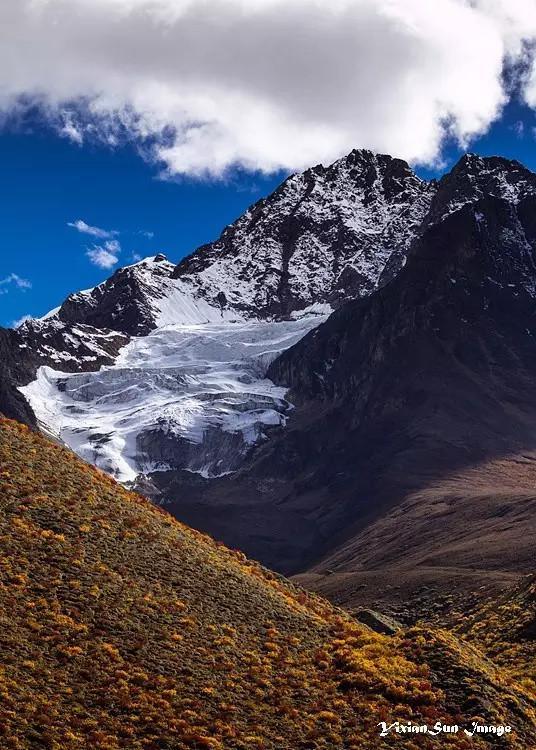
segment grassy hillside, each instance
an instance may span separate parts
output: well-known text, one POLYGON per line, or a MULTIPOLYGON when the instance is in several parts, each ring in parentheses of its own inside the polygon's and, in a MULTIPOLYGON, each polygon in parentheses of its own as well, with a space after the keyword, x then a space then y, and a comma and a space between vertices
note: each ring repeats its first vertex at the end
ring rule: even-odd
POLYGON ((474 643, 507 673, 511 676, 532 695, 536 697, 536 576, 529 576, 514 590, 495 600, 488 602, 465 620, 460 623, 456 629, 463 637, 474 643))
POLYGON ((421 734, 414 741, 392 735, 381 741, 375 724, 382 720, 466 722, 474 716, 513 725, 516 735, 501 739, 504 746, 527 749, 536 743, 536 731, 528 693, 518 690, 471 646, 464 646, 446 632, 414 628, 392 638, 373 633, 327 603, 179 523, 59 447, 17 423, 0 420, 0 747, 4 750, 118 750, 297 750, 405 747, 489 748, 489 744, 477 736, 469 739, 462 734, 440 740, 421 734))

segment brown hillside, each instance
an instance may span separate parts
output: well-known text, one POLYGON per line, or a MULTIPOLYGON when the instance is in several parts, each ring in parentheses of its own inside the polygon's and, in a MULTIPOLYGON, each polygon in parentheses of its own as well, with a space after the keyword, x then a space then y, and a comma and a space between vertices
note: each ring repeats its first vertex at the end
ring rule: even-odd
POLYGON ((515 590, 478 608, 475 613, 458 623, 456 629, 464 638, 472 641, 497 664, 521 683, 526 690, 536 696, 536 576, 528 576, 515 590))
POLYGON ((536 464, 533 454, 521 454, 485 461, 429 483, 425 488, 408 494, 400 503, 364 529, 357 531, 339 549, 295 580, 341 606, 352 609, 365 605, 387 609, 404 621, 413 622, 417 619, 436 620, 434 615, 468 611, 479 606, 488 595, 495 599, 508 595, 525 574, 533 570, 536 544, 536 464))
MULTIPOLYGON (((184 526, 54 444, 17 423, 0 420, 0 747, 4 750, 203 750, 300 750, 399 747, 438 748, 438 740, 421 734, 415 741, 392 735, 381 741, 375 724, 382 719, 433 723, 440 718, 450 724, 476 716, 513 725, 515 734, 501 740, 507 747, 527 749, 536 742, 535 716, 527 693, 513 688, 477 651, 441 631, 414 628, 391 638, 373 633, 327 603, 184 526)), ((455 748, 489 748, 484 739, 458 734, 440 744, 455 748)))

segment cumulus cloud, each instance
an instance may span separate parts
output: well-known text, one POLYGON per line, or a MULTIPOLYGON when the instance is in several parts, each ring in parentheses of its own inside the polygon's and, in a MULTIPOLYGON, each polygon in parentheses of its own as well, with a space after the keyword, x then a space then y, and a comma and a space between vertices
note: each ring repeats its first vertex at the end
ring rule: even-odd
POLYGON ((126 137, 138 142, 144 154, 163 163, 169 174, 220 175, 233 166, 259 170, 298 169, 320 161, 328 162, 358 146, 391 153, 426 164, 437 159, 445 134, 467 143, 497 118, 511 91, 504 75, 505 67, 515 72, 527 103, 536 108, 536 71, 531 53, 536 37, 536 8, 534 0, 240 0, 3 0, 0 6, 0 26, 9 30, 0 49, 0 106, 7 110, 20 105, 21 96, 37 101, 63 135, 79 143, 97 137, 113 146, 126 137))
POLYGON ((32 288, 32 284, 29 280, 25 279, 14 273, 12 273, 7 276, 1 279, 0 280, 0 294, 7 294, 10 288, 15 288, 19 290, 25 291, 32 288))
POLYGON ((102 269, 110 269, 117 264, 119 260, 118 256, 121 250, 119 242, 115 240, 110 240, 101 245, 95 245, 91 248, 88 249, 86 255, 93 264, 102 269))
POLYGON ((74 228, 79 232, 85 234, 98 238, 104 239, 113 237, 119 234, 116 230, 107 230, 94 226, 89 225, 84 220, 79 219, 73 222, 68 222, 68 226, 74 228))

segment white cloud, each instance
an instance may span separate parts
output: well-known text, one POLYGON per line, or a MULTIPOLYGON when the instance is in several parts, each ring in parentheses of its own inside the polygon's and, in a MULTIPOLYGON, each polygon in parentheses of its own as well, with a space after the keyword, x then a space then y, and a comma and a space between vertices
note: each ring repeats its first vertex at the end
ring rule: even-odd
POLYGON ((0 27, 6 29, 0 50, 0 107, 16 108, 20 95, 35 96, 63 135, 79 142, 96 136, 113 146, 125 137, 144 142, 144 152, 163 161, 169 173, 219 175, 234 165, 260 170, 297 169, 320 161, 328 162, 356 147, 366 147, 422 162, 435 161, 446 133, 465 143, 490 125, 509 96, 503 81, 504 64, 524 69, 523 91, 527 102, 536 108, 536 72, 529 51, 536 37, 536 6, 534 0, 1 0, 0 27), (159 142, 150 146, 145 140, 153 136, 159 142))
POLYGON ((14 287, 20 290, 25 291, 32 288, 32 283, 28 280, 19 276, 14 273, 12 273, 7 276, 1 279, 0 280, 0 294, 7 294, 10 287, 14 287))
POLYGON ((76 126, 74 117, 72 112, 66 111, 60 113, 60 124, 58 128, 59 134, 65 137, 78 145, 82 145, 84 141, 83 130, 76 126))
POLYGON ((79 219, 73 222, 68 222, 68 226, 74 228, 81 233, 87 234, 95 237, 104 239, 113 237, 119 234, 116 230, 105 230, 98 227, 89 225, 84 220, 79 219))
POLYGON ((521 139, 524 137, 525 129, 525 125, 523 121, 522 120, 518 120, 510 126, 510 130, 511 128, 515 133, 518 138, 521 139))
POLYGON ((110 240, 101 245, 95 245, 91 248, 88 249, 86 254, 92 263, 102 269, 109 269, 116 265, 119 260, 118 255, 121 249, 119 243, 115 240, 110 240))
POLYGON ((13 321, 12 324, 12 328, 18 328, 24 324, 25 322, 30 321, 34 319, 33 316, 29 315, 24 315, 18 319, 13 321))

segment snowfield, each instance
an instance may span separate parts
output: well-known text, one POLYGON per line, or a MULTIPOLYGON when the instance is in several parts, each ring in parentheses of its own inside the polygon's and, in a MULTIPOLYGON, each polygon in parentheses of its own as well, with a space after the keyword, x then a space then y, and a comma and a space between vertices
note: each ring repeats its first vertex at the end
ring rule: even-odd
POLYGON ((251 321, 167 324, 158 328, 148 335, 134 339, 122 349, 114 365, 92 372, 71 374, 41 367, 36 380, 21 390, 29 401, 42 425, 87 461, 110 473, 123 482, 133 481, 138 474, 160 469, 186 469, 210 477, 236 470, 251 447, 266 439, 266 429, 284 425, 291 406, 285 399, 285 388, 278 387, 265 377, 267 367, 277 355, 295 343, 327 317, 330 308, 318 305, 293 320, 283 322, 251 321))

